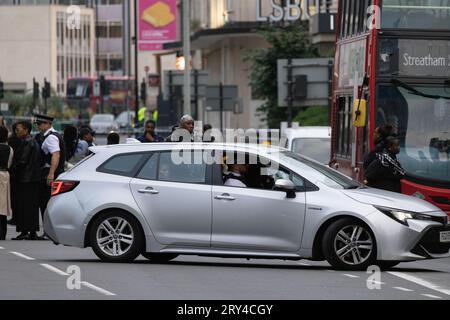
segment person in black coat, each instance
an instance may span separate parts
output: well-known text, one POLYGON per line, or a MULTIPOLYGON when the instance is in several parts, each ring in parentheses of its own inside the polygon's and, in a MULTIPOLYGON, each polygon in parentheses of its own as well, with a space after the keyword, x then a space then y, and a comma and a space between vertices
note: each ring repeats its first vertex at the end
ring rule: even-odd
POLYGON ((385 147, 382 152, 376 153, 376 158, 368 167, 365 172, 365 177, 367 181, 367 185, 370 187, 381 189, 394 192, 401 193, 401 180, 405 176, 405 172, 401 165, 398 161, 396 156, 400 151, 400 144, 398 138, 394 137, 388 137, 385 141, 385 147))
POLYGON ((37 233, 39 230, 39 204, 38 199, 39 189, 39 185, 41 178, 41 154, 39 144, 31 135, 32 126, 30 122, 26 121, 17 122, 16 134, 22 141, 16 153, 11 171, 17 183, 15 212, 16 226, 16 231, 21 234, 12 240, 39 240, 37 233))
POLYGON ((376 159, 376 155, 377 153, 381 153, 385 147, 385 141, 387 137, 392 136, 393 136, 393 127, 389 125, 386 124, 376 128, 374 132, 374 142, 375 146, 374 150, 368 153, 364 158, 363 168, 366 170, 372 162, 376 159))
MULTIPOLYGON (((11 194, 12 216, 12 217, 8 222, 9 225, 16 225, 14 211, 15 213, 15 206, 17 202, 16 200, 17 190, 16 192, 17 187, 17 183, 12 174, 10 178, 11 194)), ((17 150, 22 142, 22 140, 16 136, 16 129, 17 125, 15 122, 12 126, 12 130, 11 134, 8 139, 8 144, 12 149, 14 153, 15 156, 17 152, 17 150)))

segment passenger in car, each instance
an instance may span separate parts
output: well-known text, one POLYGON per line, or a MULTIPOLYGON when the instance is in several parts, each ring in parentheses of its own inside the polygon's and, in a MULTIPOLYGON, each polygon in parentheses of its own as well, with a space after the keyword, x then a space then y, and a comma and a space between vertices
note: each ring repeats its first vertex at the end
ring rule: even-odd
POLYGON ((227 174, 225 176, 225 180, 224 184, 225 186, 234 187, 247 188, 248 184, 246 179, 246 175, 248 171, 248 164, 231 164, 233 165, 229 165, 229 170, 227 174))

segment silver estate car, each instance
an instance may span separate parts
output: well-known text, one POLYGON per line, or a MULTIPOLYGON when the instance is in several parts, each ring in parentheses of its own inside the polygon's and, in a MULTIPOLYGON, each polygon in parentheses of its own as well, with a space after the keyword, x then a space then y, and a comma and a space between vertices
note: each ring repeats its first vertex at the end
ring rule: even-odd
POLYGON ((319 261, 326 260, 336 269, 362 270, 373 264, 389 268, 401 262, 450 257, 450 227, 447 215, 435 206, 416 198, 365 187, 357 182, 317 162, 280 148, 257 145, 199 144, 161 144, 122 145, 91 148, 94 154, 61 176, 53 186, 52 195, 44 220, 45 232, 55 243, 82 248, 90 247, 103 262, 130 262, 141 254, 152 261, 163 262, 171 260, 180 255, 193 255, 237 258, 298 260, 305 259, 319 261), (226 186, 228 163, 243 161, 247 163, 246 188, 226 186))

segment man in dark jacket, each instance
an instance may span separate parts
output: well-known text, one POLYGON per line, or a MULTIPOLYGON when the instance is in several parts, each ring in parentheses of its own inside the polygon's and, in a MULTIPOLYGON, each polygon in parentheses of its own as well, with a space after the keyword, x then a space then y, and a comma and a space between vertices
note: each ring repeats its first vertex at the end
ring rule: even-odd
POLYGON ((152 120, 148 120, 145 124, 145 134, 137 138, 141 143, 153 143, 164 142, 164 138, 159 135, 155 132, 156 126, 156 122, 152 120))
POLYGON ((367 181, 367 185, 371 187, 394 192, 401 193, 401 179, 403 179, 405 172, 401 165, 398 161, 396 156, 400 151, 400 145, 399 140, 395 137, 388 137, 385 141, 385 147, 383 151, 376 154, 376 159, 370 164, 365 172, 365 176, 367 181))
POLYGON ((17 122, 16 131, 17 137, 21 139, 21 143, 17 150, 11 170, 11 172, 17 182, 15 211, 16 227, 17 232, 20 232, 20 235, 12 240, 38 240, 37 231, 39 231, 39 203, 38 199, 41 176, 41 156, 40 147, 38 143, 31 135, 32 126, 30 122, 25 121, 17 122))
POLYGON ((376 128, 374 132, 374 143, 375 147, 373 151, 370 152, 365 156, 363 166, 364 170, 366 170, 369 166, 376 158, 376 154, 382 152, 385 146, 385 139, 388 137, 393 135, 393 127, 389 125, 386 124, 376 128))

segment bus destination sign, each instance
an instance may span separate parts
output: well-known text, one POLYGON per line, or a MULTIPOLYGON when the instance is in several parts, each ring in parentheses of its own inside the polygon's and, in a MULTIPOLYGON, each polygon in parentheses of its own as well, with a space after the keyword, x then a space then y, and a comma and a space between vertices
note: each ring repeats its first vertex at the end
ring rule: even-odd
POLYGON ((382 39, 381 42, 379 58, 379 69, 380 75, 392 75, 403 76, 420 77, 424 76, 443 77, 450 78, 450 40, 428 40, 406 39, 382 39))

